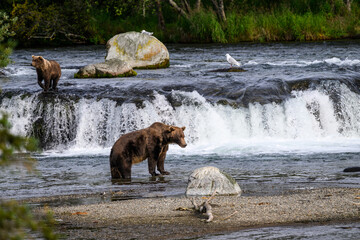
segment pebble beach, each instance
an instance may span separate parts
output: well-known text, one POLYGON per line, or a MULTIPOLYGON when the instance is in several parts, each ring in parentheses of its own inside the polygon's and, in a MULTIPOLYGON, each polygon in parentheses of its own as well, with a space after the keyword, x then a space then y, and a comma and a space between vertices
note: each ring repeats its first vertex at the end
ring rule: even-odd
MULTIPOLYGON (((276 226, 328 224, 338 222, 360 222, 360 188, 322 188, 309 190, 298 190, 273 196, 215 196, 210 202, 214 218, 212 222, 207 222, 207 216, 194 210, 192 202, 186 196, 176 197, 150 198, 132 199, 117 201, 107 201, 82 204, 63 204, 56 206, 48 206, 41 204, 35 210, 39 215, 49 210, 52 211, 58 224, 56 228, 61 237, 67 239, 188 239, 217 234, 225 234, 251 228, 255 228, 276 226)), ((203 197, 196 197, 195 201, 199 204, 207 200, 203 197)), ((63 201, 65 197, 52 197, 52 201, 63 201)), ((33 203, 49 200, 43 198, 34 200, 33 203)), ((76 198, 81 196, 70 196, 76 198)))

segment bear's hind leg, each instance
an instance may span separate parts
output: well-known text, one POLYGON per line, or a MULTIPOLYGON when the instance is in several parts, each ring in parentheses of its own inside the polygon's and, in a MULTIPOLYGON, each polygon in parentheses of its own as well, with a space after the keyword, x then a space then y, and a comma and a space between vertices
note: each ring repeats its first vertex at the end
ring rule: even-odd
POLYGON ((115 156, 111 156, 110 159, 110 161, 111 175, 113 179, 121 179, 119 178, 126 179, 131 179, 131 160, 130 162, 123 158, 119 156, 112 158, 115 156))
POLYGON ((112 179, 118 179, 122 178, 122 177, 121 173, 117 167, 112 167, 111 170, 111 175, 112 179))
POLYGON ((124 166, 112 166, 111 169, 111 173, 112 179, 131 179, 131 167, 128 167, 124 168, 124 166))

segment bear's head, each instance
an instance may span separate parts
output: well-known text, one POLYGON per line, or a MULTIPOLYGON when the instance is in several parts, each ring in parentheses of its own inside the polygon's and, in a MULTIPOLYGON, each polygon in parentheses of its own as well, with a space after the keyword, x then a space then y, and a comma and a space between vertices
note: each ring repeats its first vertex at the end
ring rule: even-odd
POLYGON ((46 67, 48 65, 48 61, 41 56, 36 56, 32 55, 32 61, 31 65, 36 68, 38 69, 42 69, 46 67))
POLYGON ((187 145, 184 138, 185 138, 184 133, 185 127, 182 127, 170 126, 168 130, 167 129, 168 138, 170 143, 175 143, 179 145, 180 147, 185 148, 187 145))

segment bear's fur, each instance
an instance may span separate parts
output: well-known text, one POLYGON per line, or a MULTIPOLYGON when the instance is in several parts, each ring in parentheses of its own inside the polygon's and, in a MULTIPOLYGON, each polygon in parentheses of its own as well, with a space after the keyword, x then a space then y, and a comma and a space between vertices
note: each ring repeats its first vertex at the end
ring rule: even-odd
POLYGON ((184 138, 184 133, 185 127, 180 128, 175 126, 166 125, 159 122, 155 122, 150 127, 136 131, 128 133, 122 136, 116 141, 111 150, 110 157, 110 163, 111 175, 113 179, 123 178, 124 179, 131 179, 131 169, 132 165, 148 159, 148 166, 149 172, 153 177, 158 175, 155 171, 156 165, 158 170, 163 175, 171 174, 164 170, 164 162, 169 145, 169 144, 175 143, 184 149, 187 145, 184 138))
POLYGON ((47 60, 45 59, 41 56, 34 56, 33 54, 32 59, 32 63, 31 65, 35 67, 37 72, 38 82, 39 86, 46 92, 51 88, 55 91, 59 80, 61 76, 61 70, 60 66, 56 61, 52 60, 47 60), (42 80, 44 80, 44 84, 43 85, 42 80))

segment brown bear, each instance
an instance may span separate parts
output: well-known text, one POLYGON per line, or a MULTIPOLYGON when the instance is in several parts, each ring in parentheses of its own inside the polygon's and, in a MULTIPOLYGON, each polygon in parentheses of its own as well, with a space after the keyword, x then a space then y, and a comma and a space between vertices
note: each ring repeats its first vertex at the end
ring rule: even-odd
POLYGON ((60 66, 56 61, 52 60, 47 60, 45 59, 41 56, 34 56, 33 54, 32 59, 32 63, 31 65, 35 67, 37 72, 38 82, 39 86, 46 92, 51 88, 55 91, 59 80, 61 76, 61 70, 60 66), (44 84, 43 85, 42 80, 44 80, 44 84))
POLYGON ((111 175, 113 179, 123 178, 124 179, 131 179, 131 168, 133 164, 139 163, 148 158, 148 167, 149 173, 153 176, 160 175, 155 172, 156 165, 158 170, 163 175, 171 174, 164 170, 164 161, 170 144, 175 143, 179 145, 180 147, 185 148, 187 145, 184 138, 184 133, 185 127, 180 128, 175 126, 166 125, 159 122, 155 122, 150 127, 136 131, 128 133, 122 136, 116 141, 111 150, 110 157, 110 163, 111 175))

